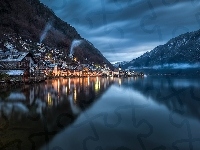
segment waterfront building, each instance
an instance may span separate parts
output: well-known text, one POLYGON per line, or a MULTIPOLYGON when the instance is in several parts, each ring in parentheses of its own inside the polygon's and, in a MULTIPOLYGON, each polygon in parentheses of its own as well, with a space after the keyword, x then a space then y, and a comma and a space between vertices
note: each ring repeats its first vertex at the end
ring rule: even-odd
POLYGON ((7 73, 10 75, 15 75, 15 72, 18 76, 20 71, 20 75, 24 75, 24 73, 30 74, 34 69, 35 62, 33 57, 31 53, 27 52, 6 52, 4 53, 0 53, 0 72, 7 73))

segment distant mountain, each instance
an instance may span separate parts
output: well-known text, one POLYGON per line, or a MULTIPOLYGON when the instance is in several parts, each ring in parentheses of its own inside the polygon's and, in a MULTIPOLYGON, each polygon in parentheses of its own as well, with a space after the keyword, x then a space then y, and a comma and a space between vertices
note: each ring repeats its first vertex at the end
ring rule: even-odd
POLYGON ((137 58, 124 65, 123 64, 123 68, 153 68, 157 69, 162 68, 176 68, 180 67, 185 68, 199 67, 200 61, 200 30, 198 30, 199 31, 185 33, 169 40, 166 44, 158 46, 149 52, 144 53, 144 54, 137 58))
POLYGON ((113 64, 111 64, 115 67, 119 67, 119 65, 123 65, 122 66, 130 62, 126 61, 122 61, 124 62, 117 62, 113 64))
POLYGON ((41 42, 50 49, 59 49, 61 53, 65 56, 70 55, 70 48, 73 40, 82 40, 81 44, 75 48, 74 54, 80 62, 85 63, 89 62, 103 65, 104 63, 111 67, 113 67, 109 61, 101 54, 99 50, 94 47, 90 42, 82 38, 76 30, 76 29, 69 24, 63 21, 55 15, 53 11, 43 4, 38 0, 1 0, 0 3, 0 49, 6 50, 5 42, 9 40, 9 44, 15 45, 13 46, 20 51, 27 51, 21 43, 26 43, 32 51, 38 49, 37 45, 41 42))

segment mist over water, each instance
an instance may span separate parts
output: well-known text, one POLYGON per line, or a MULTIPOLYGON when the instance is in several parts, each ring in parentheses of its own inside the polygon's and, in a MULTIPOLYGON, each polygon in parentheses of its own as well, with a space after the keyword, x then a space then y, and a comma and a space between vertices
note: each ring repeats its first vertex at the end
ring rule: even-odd
POLYGON ((52 22, 48 22, 45 27, 41 34, 40 38, 40 42, 41 44, 44 39, 45 39, 48 32, 52 27, 52 22))
POLYGON ((158 65, 151 67, 154 69, 166 69, 164 68, 171 69, 186 69, 195 68, 199 68, 200 66, 200 64, 198 63, 193 64, 185 63, 171 63, 173 64, 168 64, 158 65))
POLYGON ((146 67, 147 66, 141 67, 131 67, 131 69, 160 69, 160 70, 164 69, 162 70, 167 69, 173 69, 171 70, 176 69, 196 69, 200 68, 200 63, 192 63, 194 64, 188 63, 170 63, 172 64, 166 63, 168 64, 157 65, 146 67))

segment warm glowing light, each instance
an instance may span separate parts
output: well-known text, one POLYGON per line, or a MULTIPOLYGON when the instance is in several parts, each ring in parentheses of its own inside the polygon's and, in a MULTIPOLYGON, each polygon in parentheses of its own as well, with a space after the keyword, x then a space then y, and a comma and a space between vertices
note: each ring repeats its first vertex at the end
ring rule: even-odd
POLYGON ((69 85, 69 91, 70 89, 70 82, 71 82, 69 77, 68 87, 69 85))
POLYGON ((58 84, 57 86, 57 81, 55 79, 52 83, 54 89, 57 90, 58 84))
POLYGON ((52 98, 49 92, 48 91, 47 98, 47 102, 48 106, 52 106, 53 104, 52 98))
POLYGON ((111 79, 113 82, 113 78, 114 78, 112 74, 111 79))
POLYGON ((60 82, 58 78, 57 83, 57 88, 59 94, 60 88, 60 82))
POLYGON ((119 85, 121 85, 121 79, 120 77, 118 81, 119 85))
POLYGON ((90 79, 88 75, 88 87, 90 84, 90 79))
POLYGON ((95 92, 98 92, 98 82, 95 82, 95 92))
POLYGON ((98 92, 100 89, 100 82, 98 78, 99 77, 96 77, 95 88, 95 92, 98 92))
POLYGON ((99 80, 98 85, 99 91, 100 89, 100 82, 99 80))
POLYGON ((75 103, 77 99, 77 91, 75 87, 74 89, 74 99, 75 103))

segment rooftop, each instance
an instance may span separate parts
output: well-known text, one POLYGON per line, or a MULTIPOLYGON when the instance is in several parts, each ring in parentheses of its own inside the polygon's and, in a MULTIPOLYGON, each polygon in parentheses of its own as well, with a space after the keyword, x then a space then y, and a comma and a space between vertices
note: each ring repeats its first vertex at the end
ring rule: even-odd
POLYGON ((24 57, 25 58, 29 53, 27 52, 18 52, 16 53, 7 52, 3 53, 0 53, 0 61, 6 62, 17 61, 22 61, 24 57))

